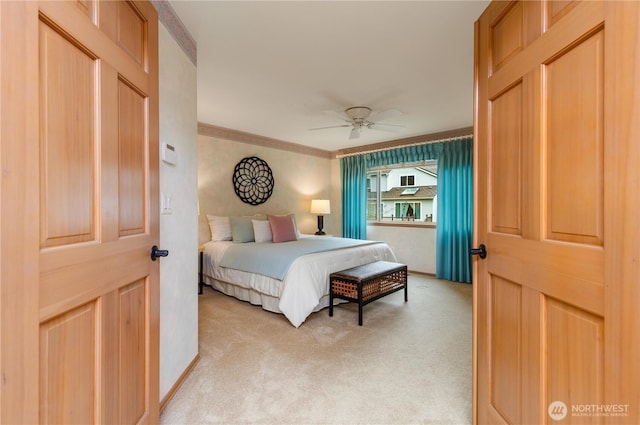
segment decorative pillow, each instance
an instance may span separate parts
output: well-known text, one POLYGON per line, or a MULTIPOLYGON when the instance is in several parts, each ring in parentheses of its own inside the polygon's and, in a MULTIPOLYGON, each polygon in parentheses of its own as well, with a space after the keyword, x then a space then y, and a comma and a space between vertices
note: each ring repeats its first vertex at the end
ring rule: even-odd
POLYGON ((256 220, 252 220, 254 234, 255 238, 255 242, 272 242, 272 234, 270 224, 268 220, 256 220))
POLYGON ((229 217, 214 216, 207 214, 207 217, 211 233, 211 241, 230 241, 232 238, 232 236, 229 217))
POLYGON ((297 240, 296 232, 294 222, 294 217, 291 213, 290 215, 278 216, 268 215, 268 219, 271 229, 273 242, 276 243, 297 240))
POLYGON ((252 217, 230 217, 230 221, 231 229, 232 239, 234 243, 239 243, 254 242, 255 239, 254 234, 252 221, 252 217))

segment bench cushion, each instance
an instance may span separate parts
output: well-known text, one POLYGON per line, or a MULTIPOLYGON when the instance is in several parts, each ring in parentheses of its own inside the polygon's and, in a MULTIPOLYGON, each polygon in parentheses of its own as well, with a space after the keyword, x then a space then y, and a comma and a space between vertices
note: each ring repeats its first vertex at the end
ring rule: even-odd
POLYGON ((367 279, 373 279, 387 275, 397 270, 404 269, 406 265, 399 263, 384 261, 378 261, 376 262, 367 264, 332 273, 331 277, 346 279, 351 281, 358 282, 367 279))

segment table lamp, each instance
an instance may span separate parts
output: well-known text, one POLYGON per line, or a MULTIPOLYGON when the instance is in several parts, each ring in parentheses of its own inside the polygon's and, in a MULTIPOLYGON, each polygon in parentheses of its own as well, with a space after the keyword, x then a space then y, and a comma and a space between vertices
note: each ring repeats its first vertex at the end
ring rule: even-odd
POLYGON ((325 235, 325 232, 323 232, 323 214, 330 214, 330 200, 315 199, 311 201, 311 205, 310 212, 313 214, 318 214, 317 221, 318 219, 318 231, 314 234, 319 235, 325 235))

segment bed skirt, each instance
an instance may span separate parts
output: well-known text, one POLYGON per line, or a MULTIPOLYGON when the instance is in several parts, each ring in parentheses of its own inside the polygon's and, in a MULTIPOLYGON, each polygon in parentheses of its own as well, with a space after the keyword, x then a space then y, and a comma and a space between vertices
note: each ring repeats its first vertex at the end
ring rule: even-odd
MULTIPOLYGON (((249 303, 253 305, 260 306, 265 310, 275 313, 283 314, 279 308, 279 298, 231 283, 212 278, 212 277, 205 275, 204 280, 205 284, 218 291, 224 294, 249 303)), ((320 299, 318 305, 314 308, 313 312, 319 311, 329 306, 329 293, 320 299)), ((335 299, 333 304, 347 302, 339 299, 335 299)))

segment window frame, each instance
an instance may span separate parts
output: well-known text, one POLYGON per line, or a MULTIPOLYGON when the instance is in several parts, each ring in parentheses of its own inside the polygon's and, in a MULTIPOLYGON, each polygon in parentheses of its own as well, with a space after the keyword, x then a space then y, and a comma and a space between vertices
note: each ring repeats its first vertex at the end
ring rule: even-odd
MULTIPOLYGON (((415 186, 415 174, 407 174, 403 175, 400 175, 400 187, 408 187, 415 186), (409 178, 413 179, 411 183, 409 183, 409 178), (403 185, 403 179, 405 179, 405 183, 403 185)), ((402 167, 405 168, 409 168, 407 167, 402 167)))
MULTIPOLYGON (((367 180, 367 192, 366 221, 368 226, 389 226, 408 227, 435 228, 438 222, 426 221, 428 215, 425 211, 420 204, 420 214, 424 216, 423 219, 410 221, 395 219, 391 221, 384 221, 380 216, 383 212, 383 208, 381 186, 382 177, 384 173, 388 173, 395 169, 401 169, 418 167, 422 167, 426 165, 437 164, 437 160, 427 160, 414 163, 406 163, 389 165, 371 168, 367 168, 366 172, 367 180), (371 179, 375 175, 376 183, 375 197, 368 196, 372 193, 371 188, 372 183, 371 179), (370 218, 370 213, 375 204, 375 218, 370 218)), ((399 177, 413 176, 414 180, 414 185, 401 185, 398 187, 415 187, 416 178, 414 174, 403 174, 399 177)), ((414 207, 415 212, 415 204, 422 202, 420 201, 410 201, 408 200, 404 202, 411 203, 414 207)), ((394 199, 394 212, 396 203, 403 203, 394 199)), ((434 212, 430 214, 433 216, 434 212)))
POLYGON ((414 211, 414 220, 406 220, 409 221, 421 221, 420 217, 422 208, 422 201, 394 201, 394 210, 396 211, 396 217, 401 217, 402 219, 406 218, 397 213, 398 211, 402 209, 402 205, 411 205, 414 211))

